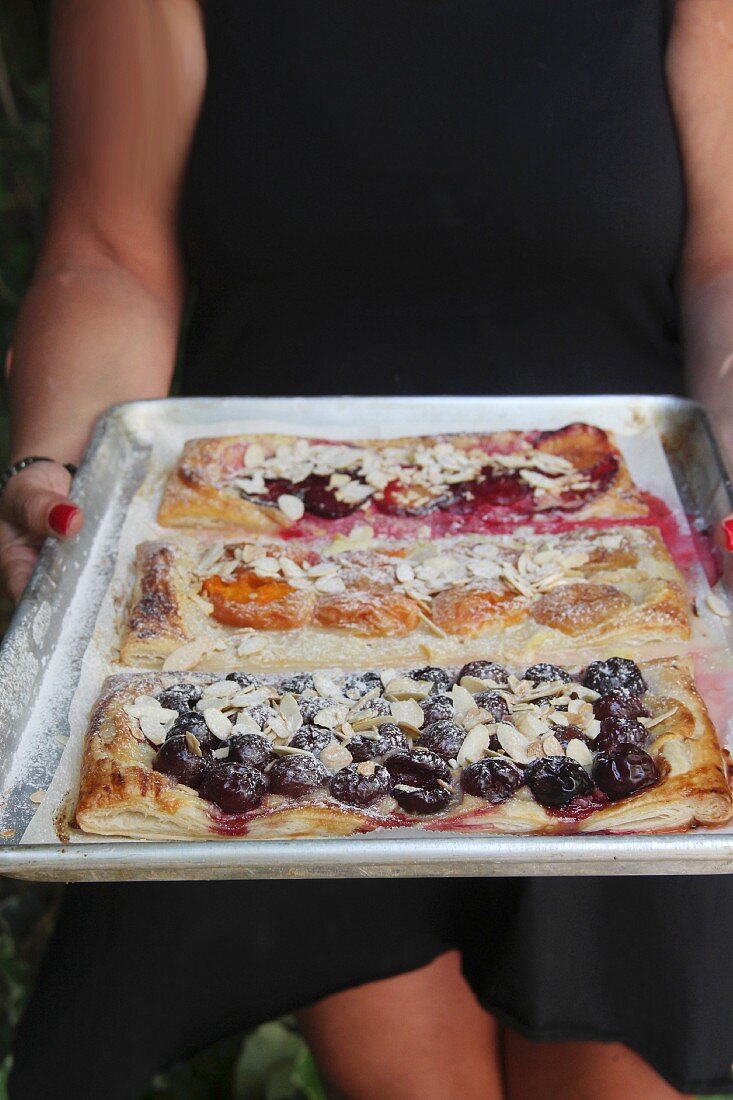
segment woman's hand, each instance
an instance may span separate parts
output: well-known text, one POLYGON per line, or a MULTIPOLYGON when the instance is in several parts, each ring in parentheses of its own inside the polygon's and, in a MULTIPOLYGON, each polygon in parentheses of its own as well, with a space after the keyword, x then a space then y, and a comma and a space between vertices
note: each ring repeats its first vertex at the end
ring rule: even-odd
POLYGON ((83 525, 83 514, 80 508, 68 499, 71 477, 62 464, 42 462, 33 464, 12 477, 0 496, 0 587, 13 601, 17 603, 31 575, 43 540, 46 536, 66 538, 76 535, 83 525))

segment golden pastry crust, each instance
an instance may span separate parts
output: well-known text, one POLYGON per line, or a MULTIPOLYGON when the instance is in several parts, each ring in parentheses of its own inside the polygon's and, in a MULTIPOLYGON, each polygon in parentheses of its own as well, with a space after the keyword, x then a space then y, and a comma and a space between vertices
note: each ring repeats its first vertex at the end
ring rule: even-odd
MULTIPOLYGON (((654 786, 621 801, 585 811, 547 811, 525 791, 495 806, 466 794, 446 811, 428 819, 408 815, 398 810, 390 796, 382 800, 374 811, 346 807, 325 793, 296 801, 269 794, 258 809, 239 815, 224 814, 191 789, 151 770, 154 751, 124 707, 137 698, 170 685, 176 678, 166 674, 111 677, 105 685, 89 724, 75 823, 85 832, 150 839, 331 837, 405 825, 421 831, 447 831, 470 834, 513 833, 545 834, 667 832, 721 824, 731 819, 733 809, 723 756, 708 714, 685 661, 668 659, 639 664, 649 690, 644 698, 654 717, 667 716, 655 726, 650 751, 665 773, 654 786)), ((185 679, 203 685, 213 682, 213 676, 190 674, 185 679)))
MULTIPOLYGON (((159 522, 165 526, 239 529, 272 535, 298 522, 296 517, 289 517, 273 502, 244 499, 232 479, 251 474, 253 466, 245 467, 245 456, 253 445, 270 460, 279 447, 292 448, 299 442, 298 437, 278 434, 244 434, 236 436, 187 440, 178 463, 167 481, 158 515, 159 522)), ((424 450, 447 445, 461 452, 483 452, 488 456, 514 454, 525 445, 545 463, 564 459, 579 485, 605 458, 613 464, 613 470, 603 473, 600 489, 579 506, 574 502, 569 513, 574 522, 586 520, 643 517, 649 514, 648 508, 633 482, 611 434, 590 425, 572 425, 551 433, 508 431, 480 434, 459 433, 380 440, 357 440, 329 446, 365 449, 378 459, 397 448, 424 450)), ((552 480, 535 471, 532 487, 538 497, 533 508, 517 519, 540 519, 555 508, 566 510, 568 506, 545 492, 552 480)), ((379 522, 381 518, 368 498, 359 507, 356 515, 368 522, 379 522)), ((410 518, 416 528, 430 521, 430 515, 416 514, 410 518)), ((301 440, 312 447, 321 446, 320 441, 301 440)), ((329 526, 328 519, 318 519, 322 529, 329 526)))
POLYGON ((138 547, 136 583, 121 648, 121 662, 132 667, 210 669, 240 667, 255 671, 328 667, 358 668, 371 664, 461 663, 484 654, 489 639, 496 658, 528 663, 543 656, 564 661, 583 651, 598 654, 625 646, 655 646, 657 653, 677 652, 690 635, 685 588, 657 529, 628 526, 569 532, 552 536, 469 536, 440 540, 374 540, 359 544, 343 538, 306 544, 267 541, 220 544, 219 558, 203 568, 199 566, 218 551, 200 542, 147 542, 138 547), (283 558, 316 572, 327 567, 345 591, 319 592, 319 578, 299 579, 298 606, 285 630, 282 615, 262 618, 269 605, 287 611, 288 600, 279 599, 273 605, 243 604, 252 617, 247 631, 220 621, 202 594, 206 576, 235 568, 235 548, 276 571, 277 583, 284 588, 283 558))
MULTIPOLYGON (((92 714, 88 730, 75 815, 76 824, 87 833, 148 839, 196 839, 232 836, 293 838, 311 836, 342 836, 361 831, 371 819, 329 798, 293 804, 278 796, 268 795, 262 806, 249 814, 227 815, 197 795, 196 791, 151 769, 155 751, 136 731, 134 722, 122 708, 140 697, 175 681, 177 677, 114 676, 107 679, 92 714)), ((187 682, 208 683, 212 676, 187 675, 187 682)))

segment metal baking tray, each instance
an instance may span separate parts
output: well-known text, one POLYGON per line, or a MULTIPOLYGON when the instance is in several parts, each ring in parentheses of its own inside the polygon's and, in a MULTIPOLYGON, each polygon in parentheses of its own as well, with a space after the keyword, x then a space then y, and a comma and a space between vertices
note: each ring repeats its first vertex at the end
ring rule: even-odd
MULTIPOLYGON (((69 728, 67 716, 96 619, 115 566, 115 550, 131 500, 145 478, 156 436, 171 424, 191 433, 230 431, 237 422, 257 420, 320 427, 324 435, 390 436, 417 425, 420 431, 483 430, 528 426, 559 427, 573 420, 585 420, 626 435, 651 427, 659 431, 684 508, 711 530, 733 509, 733 489, 705 414, 696 403, 672 397, 616 397, 499 398, 469 397, 191 398, 128 403, 111 409, 99 422, 74 484, 74 498, 85 508, 86 525, 74 543, 44 545, 35 573, 0 648, 0 875, 52 881, 172 879, 523 875, 706 874, 733 872, 733 831, 717 830, 665 836, 461 837, 434 834, 277 841, 218 840, 195 842, 77 841, 28 844, 21 838, 36 808, 28 795, 50 784, 63 750, 62 740, 69 728)), ((733 593, 733 561, 725 554, 722 583, 733 593)))

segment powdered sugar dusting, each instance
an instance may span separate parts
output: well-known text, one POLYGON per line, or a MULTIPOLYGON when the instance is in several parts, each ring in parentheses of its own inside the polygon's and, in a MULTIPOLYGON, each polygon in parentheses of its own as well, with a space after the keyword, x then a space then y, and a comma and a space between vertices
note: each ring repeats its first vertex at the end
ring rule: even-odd
MULTIPOLYGON (((98 503, 94 536, 63 547, 63 566, 56 579, 64 588, 66 611, 63 622, 34 623, 30 630, 54 646, 44 669, 45 681, 31 714, 27 714, 27 692, 39 673, 43 657, 38 651, 14 652, 7 668, 0 654, 0 679, 6 687, 6 714, 12 722, 23 721, 23 739, 13 758, 9 781, 49 789, 22 841, 26 843, 58 843, 52 820, 68 791, 75 790, 89 712, 104 677, 115 670, 120 624, 130 589, 135 547, 141 541, 169 536, 154 520, 163 484, 186 438, 266 431, 342 440, 403 434, 419 424, 432 432, 486 430, 502 428, 560 427, 572 417, 601 419, 606 428, 630 432, 617 440, 637 483, 662 500, 685 530, 686 520, 656 431, 648 425, 639 430, 639 414, 629 402, 608 405, 605 415, 596 414, 600 407, 583 399, 518 403, 512 402, 448 399, 422 406, 419 401, 300 399, 267 402, 236 400, 138 403, 122 410, 109 433, 110 444, 107 469, 106 500, 98 503), (146 448, 150 448, 147 480, 127 508, 125 492, 136 475, 132 466, 147 459, 146 448), (118 562, 98 613, 100 589, 107 586, 104 564, 116 553, 118 562), (68 732, 70 737, 51 783, 49 774, 62 750, 54 736, 68 732), (77 683, 70 709, 63 692, 53 701, 58 687, 77 683), (120 492, 110 495, 111 478, 123 468, 120 492), (124 454, 118 440, 122 433, 133 442, 124 454), (261 415, 270 407, 277 411, 278 420, 261 415)), ((722 619, 706 612, 707 583, 696 557, 684 569, 700 607, 695 647, 720 646, 727 628, 722 619)), ((3 824, 25 823, 16 811, 3 824)), ((53 609, 53 596, 50 590, 44 595, 53 609)), ((350 530, 358 520, 344 525, 350 530)))

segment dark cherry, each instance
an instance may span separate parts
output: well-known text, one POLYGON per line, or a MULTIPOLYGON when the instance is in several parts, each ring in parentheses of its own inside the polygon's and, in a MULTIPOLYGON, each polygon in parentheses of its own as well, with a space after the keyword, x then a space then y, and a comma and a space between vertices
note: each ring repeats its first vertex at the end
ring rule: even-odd
POLYGON ((337 500, 336 490, 329 488, 330 476, 312 474, 301 483, 302 491, 302 497, 305 508, 309 513, 325 518, 340 518, 352 514, 360 505, 337 500))
POLYGON ((364 762, 357 764, 352 764, 339 770, 331 779, 330 790, 333 797, 346 804, 361 807, 368 807, 389 793, 392 785, 390 774, 383 765, 364 762))
POLYGON ((612 718, 630 718, 649 717, 649 712, 642 702, 639 695, 635 695, 624 689, 607 692, 593 703, 594 716, 599 719, 612 718))
POLYGON ((523 673, 523 679, 530 681, 537 686, 542 683, 555 682, 560 681, 566 683, 572 682, 572 676, 564 669, 551 663, 541 662, 531 666, 523 673))
POLYGON ((454 715, 454 704, 451 696, 445 693, 432 694, 420 701, 420 706, 425 717, 424 724, 426 726, 438 721, 452 719, 454 715))
POLYGON ((489 690, 474 694, 474 703, 480 708, 488 711, 496 722, 501 721, 509 715, 509 707, 504 697, 497 692, 489 690))
POLYGON ((379 674, 374 671, 367 671, 362 673, 353 673, 348 675, 344 678, 342 690, 344 695, 348 698, 358 700, 376 687, 382 690, 382 682, 379 674))
POLYGON ((331 741, 332 737, 331 731, 311 724, 305 724, 292 736, 289 742, 290 746, 304 750, 318 756, 331 741))
POLYGON ((440 756, 425 748, 418 747, 406 752, 397 752, 387 755, 383 763, 395 782, 418 787, 433 783, 439 778, 448 783, 452 778, 452 773, 448 765, 440 756))
POLYGON ((156 771, 166 775, 190 787, 197 788, 201 783, 210 765, 211 756, 200 756, 190 749, 184 734, 167 739, 158 751, 153 761, 152 767, 156 771))
POLYGON ((246 763, 231 763, 224 761, 209 767, 199 789, 200 796, 212 802, 226 813, 240 813, 253 809, 261 803, 267 791, 268 781, 265 775, 259 770, 246 763))
POLYGON ((310 793, 327 784, 329 777, 329 773, 322 763, 310 754, 292 754, 280 758, 273 764, 268 773, 269 783, 272 792, 294 798, 310 793))
POLYGON ((625 798, 654 784, 659 779, 659 771, 653 758, 641 748, 630 744, 623 744, 607 752, 599 752, 595 759, 593 767, 593 778, 597 786, 613 801, 625 798))
POLYGON ((210 753, 213 749, 221 747, 222 742, 210 731, 202 715, 194 711, 180 713, 167 735, 168 740, 187 733, 191 733, 196 737, 202 750, 206 753, 210 753))
POLYGON ((436 813, 446 808, 450 803, 453 796, 452 791, 435 782, 425 786, 403 790, 393 788, 392 795, 403 810, 409 813, 417 815, 424 815, 436 813))
POLYGON ((301 496, 300 486, 295 484, 288 479, 284 478, 267 478, 266 485, 264 493, 259 495, 249 494, 244 491, 240 491, 242 498, 254 501, 258 503, 264 498, 275 502, 281 494, 288 494, 297 496, 301 496))
POLYGON ((551 723, 552 731, 559 742, 565 749, 571 740, 577 739, 589 746, 593 744, 592 740, 583 730, 578 727, 573 725, 561 726, 551 723))
POLYGON ((303 696, 297 700, 299 708, 304 724, 312 724, 317 714, 327 708, 339 705, 338 700, 319 697, 303 696))
POLYGON ((240 671, 235 671, 226 676, 225 680, 235 682, 243 689, 251 687, 255 687, 260 685, 260 680, 256 677, 248 673, 240 671))
POLYGON ((276 716, 275 710, 267 704, 262 703, 246 709, 244 713, 258 724, 260 729, 264 729, 271 718, 276 716))
POLYGON ((417 742, 418 747, 427 749, 437 754, 445 760, 450 760, 456 758, 466 736, 466 730, 451 720, 441 720, 423 729, 417 742))
POLYGON ((232 762, 249 764, 262 771, 274 757, 271 743, 266 737, 256 734, 234 734, 226 743, 229 749, 228 761, 232 762))
POLYGON ((563 807, 577 796, 590 793, 592 785, 587 773, 579 763, 567 757, 548 757, 540 759, 529 767, 527 774, 527 782, 535 798, 540 804, 553 807, 563 807))
POLYGON ((291 693, 292 694, 300 694, 305 691, 314 689, 313 677, 311 673, 297 673, 280 681, 279 686, 279 690, 281 694, 291 693))
POLYGON ((418 681, 432 681, 433 685, 432 692, 446 692, 452 685, 453 679, 445 669, 432 666, 426 666, 421 668, 411 670, 407 675, 410 679, 418 681))
POLYGON ((634 718, 619 718, 609 717, 601 720, 599 733, 594 742, 594 749, 602 751, 612 751, 622 745, 628 744, 638 747, 643 747, 646 743, 649 735, 647 729, 634 718))
POLYGON ((508 679, 508 672, 501 664, 487 660, 474 660, 464 665, 458 674, 457 680, 459 683, 464 676, 468 676, 484 680, 489 680, 499 683, 506 683, 508 679))
POLYGON ((484 467, 485 475, 473 481, 467 482, 460 487, 459 496, 473 505, 477 504, 509 508, 516 512, 527 512, 532 508, 533 496, 531 487, 514 474, 494 474, 488 466, 484 467))
POLYGON ((619 657, 612 657, 607 660, 593 662, 587 666, 582 681, 585 686, 603 695, 620 690, 624 690, 634 695, 643 695, 647 689, 645 682, 637 665, 633 660, 619 657))
POLYGON ((512 796, 525 781, 525 771, 508 759, 494 757, 480 760, 463 769, 461 776, 462 787, 467 793, 486 800, 492 804, 504 801, 512 796))
POLYGON ((180 712, 193 708, 202 696, 203 692, 201 688, 193 684, 185 683, 178 683, 160 692, 157 697, 158 701, 163 708, 176 710, 180 712))
POLYGON ((347 747, 355 762, 359 762, 383 756, 392 751, 403 751, 409 749, 409 743, 401 729, 394 723, 382 723, 375 731, 380 735, 377 739, 356 735, 349 740, 347 747))

